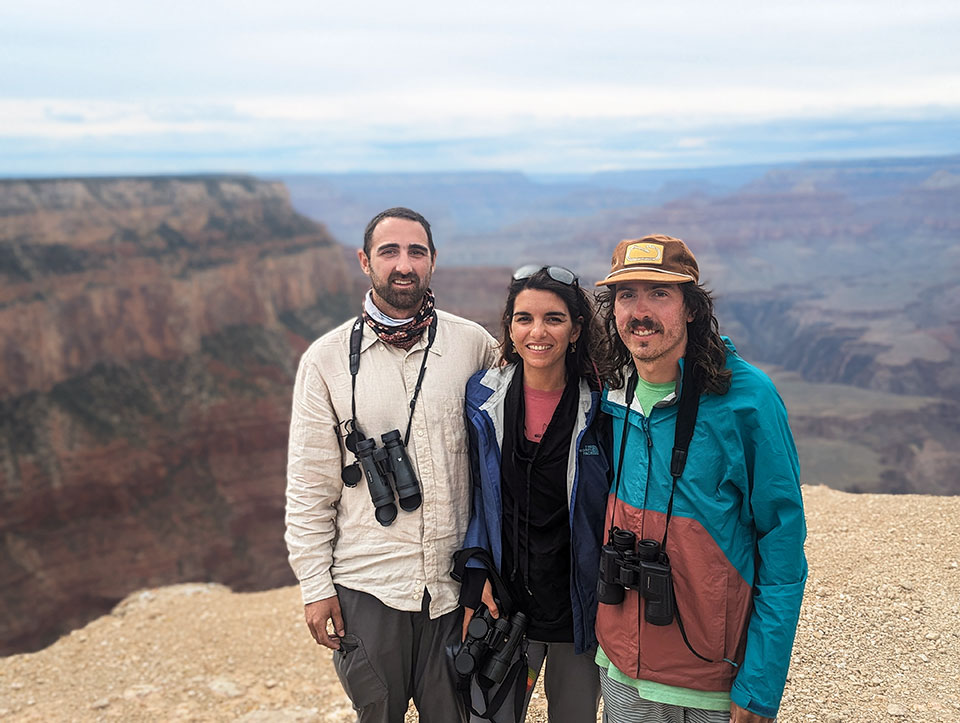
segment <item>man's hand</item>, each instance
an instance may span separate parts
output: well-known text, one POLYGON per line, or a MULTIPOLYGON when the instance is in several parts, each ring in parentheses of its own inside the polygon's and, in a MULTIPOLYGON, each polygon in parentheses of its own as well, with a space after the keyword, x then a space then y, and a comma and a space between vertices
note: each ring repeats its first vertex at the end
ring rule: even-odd
MULTIPOLYGON (((484 584, 481 598, 483 602, 490 611, 493 618, 499 618, 499 611, 493 597, 491 584, 488 578, 484 584)), ((461 641, 465 640, 469 624, 475 612, 474 608, 464 607, 464 616, 461 641)))
POLYGON ((774 723, 775 718, 764 717, 743 708, 732 702, 731 701, 730 714, 730 723, 774 723))
POLYGON ((337 651, 341 647, 339 638, 345 634, 341 610, 338 597, 334 596, 305 605, 305 617, 308 628, 316 642, 337 651), (332 621, 332 631, 328 632, 328 621, 332 621))

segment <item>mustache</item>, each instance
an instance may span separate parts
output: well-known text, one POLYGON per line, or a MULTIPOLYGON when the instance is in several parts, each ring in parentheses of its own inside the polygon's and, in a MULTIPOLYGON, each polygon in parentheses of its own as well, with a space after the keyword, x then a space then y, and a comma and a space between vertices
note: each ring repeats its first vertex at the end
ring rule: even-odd
POLYGON ((641 319, 631 319, 627 325, 627 330, 630 331, 640 330, 647 331, 662 331, 662 326, 649 317, 644 317, 641 319))

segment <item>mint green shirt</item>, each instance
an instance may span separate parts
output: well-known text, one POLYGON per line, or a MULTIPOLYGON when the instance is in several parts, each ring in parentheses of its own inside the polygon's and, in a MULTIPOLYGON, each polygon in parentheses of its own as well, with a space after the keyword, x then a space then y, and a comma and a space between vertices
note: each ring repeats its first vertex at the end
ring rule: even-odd
POLYGON ((613 680, 635 688, 642 699, 665 704, 714 711, 729 711, 731 703, 730 692, 702 691, 631 678, 617 669, 607 657, 602 649, 598 646, 595 659, 597 664, 607 671, 607 676, 613 680))
POLYGON ((649 416, 654 406, 676 390, 676 382, 672 381, 667 383, 654 384, 646 381, 641 377, 638 378, 635 394, 644 416, 649 416))

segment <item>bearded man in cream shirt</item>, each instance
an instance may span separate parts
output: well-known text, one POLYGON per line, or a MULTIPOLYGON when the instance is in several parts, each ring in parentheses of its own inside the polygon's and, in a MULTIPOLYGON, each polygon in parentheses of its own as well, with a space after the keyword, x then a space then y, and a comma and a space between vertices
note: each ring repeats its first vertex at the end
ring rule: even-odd
POLYGON ((470 485, 463 398, 466 382, 476 370, 490 366, 496 358, 494 339, 477 324, 436 309, 429 283, 437 261, 430 225, 420 214, 405 208, 391 208, 376 215, 367 226, 358 259, 372 286, 364 300, 362 313, 316 340, 301 357, 294 390, 288 461, 286 538, 291 565, 300 582, 307 625, 317 643, 333 649, 336 671, 362 723, 401 723, 412 697, 423 723, 466 721, 445 649, 459 643, 458 585, 450 576, 453 552, 460 546, 469 520, 470 485), (400 510, 383 495, 392 488, 370 482, 366 468, 362 476, 356 452, 369 461, 384 444, 381 435, 398 429, 420 495, 398 489, 400 510))

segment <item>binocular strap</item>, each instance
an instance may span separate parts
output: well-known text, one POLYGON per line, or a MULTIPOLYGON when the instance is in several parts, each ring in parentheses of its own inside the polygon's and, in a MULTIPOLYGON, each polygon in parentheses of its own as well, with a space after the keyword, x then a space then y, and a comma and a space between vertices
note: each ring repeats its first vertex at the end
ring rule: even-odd
POLYGON ((529 666, 526 650, 526 639, 521 644, 521 654, 508 671, 492 699, 488 698, 489 689, 477 682, 484 702, 484 709, 482 713, 473 707, 472 698, 471 681, 475 680, 477 676, 458 676, 457 688, 465 707, 474 715, 485 720, 493 721, 496 714, 503 705, 510 691, 514 689, 514 719, 517 723, 521 723, 524 702, 526 695, 526 684, 521 683, 529 666))
MULTIPOLYGON (((700 654, 690 643, 683 624, 679 611, 679 607, 674 593, 674 615, 683 640, 689 650, 698 658, 706 662, 710 663, 719 662, 710 659, 700 654)), ((673 584, 671 579, 671 588, 673 584)))
MULTIPOLYGON (((671 459, 671 490, 667 508, 663 537, 660 548, 665 556, 667 539, 677 484, 684 470, 688 450, 698 415, 699 399, 703 387, 694 365, 688 363, 684 366, 688 371, 686 384, 682 385, 678 408, 673 449, 671 459)), ((615 522, 616 501, 620 482, 626 444, 629 414, 638 381, 638 371, 634 370, 627 382, 626 391, 626 406, 614 492, 614 513, 611 517, 610 535, 616 529, 615 522)), ((679 611, 679 605, 674 602, 674 615, 684 642, 689 650, 698 658, 706 662, 716 662, 700 654, 689 641, 679 611)), ((673 587, 672 575, 669 584, 673 587)), ((674 601, 678 600, 673 593, 674 601)))
POLYGON ((616 471, 616 475, 614 489, 614 504, 611 516, 611 523, 609 534, 611 537, 617 528, 615 522, 619 487, 621 479, 622 468, 625 454, 626 443, 630 409, 638 380, 638 375, 635 369, 629 379, 625 390, 627 403, 624 415, 624 420, 621 435, 620 451, 616 471))
MULTIPOLYGON (((360 364, 360 350, 362 338, 363 322, 363 316, 356 319, 351 330, 349 354, 349 365, 351 376, 351 411, 352 417, 349 421, 351 429, 356 430, 356 382, 360 364)), ((410 412, 407 426, 403 441, 404 447, 408 444, 411 427, 416 404, 422 385, 426 369, 426 364, 429 352, 435 341, 437 330, 437 316, 435 311, 428 328, 428 341, 423 353, 423 357, 413 395, 409 404, 410 412)))

